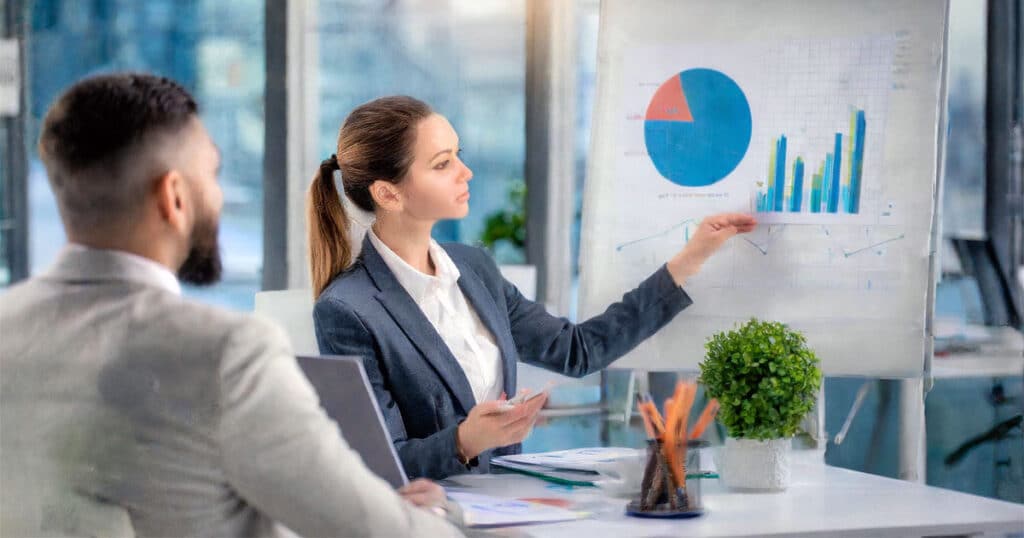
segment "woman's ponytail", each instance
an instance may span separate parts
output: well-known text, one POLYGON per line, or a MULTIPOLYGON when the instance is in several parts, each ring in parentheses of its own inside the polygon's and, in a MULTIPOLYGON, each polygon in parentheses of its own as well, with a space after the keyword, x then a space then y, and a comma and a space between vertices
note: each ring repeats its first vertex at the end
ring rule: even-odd
POLYGON ((375 212, 376 206, 370 192, 370 186, 378 180, 398 184, 406 177, 413 159, 418 124, 433 113, 426 103, 408 96, 391 96, 377 99, 359 106, 350 113, 340 129, 337 145, 337 154, 322 162, 309 190, 307 214, 308 244, 312 286, 315 299, 320 296, 332 280, 348 268, 352 262, 353 247, 350 243, 350 224, 340 196, 333 179, 334 172, 340 170, 346 197, 357 207, 366 212, 375 212))
POLYGON ((333 155, 322 162, 309 190, 307 203, 309 260, 314 298, 318 298, 333 278, 346 269, 351 263, 352 248, 349 241, 349 221, 345 209, 334 182, 333 172, 339 169, 337 157, 333 155))

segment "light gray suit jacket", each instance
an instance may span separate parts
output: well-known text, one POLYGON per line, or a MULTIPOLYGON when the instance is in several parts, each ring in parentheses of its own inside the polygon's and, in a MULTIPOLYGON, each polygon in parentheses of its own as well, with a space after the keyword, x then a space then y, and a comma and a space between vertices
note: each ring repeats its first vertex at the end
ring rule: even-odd
POLYGON ((52 271, 0 293, 0 531, 5 535, 280 536, 293 531, 306 536, 440 536, 461 535, 448 521, 404 502, 389 485, 368 470, 318 404, 317 396, 296 364, 285 335, 268 321, 188 301, 133 273, 116 255, 95 251, 64 251, 52 271))

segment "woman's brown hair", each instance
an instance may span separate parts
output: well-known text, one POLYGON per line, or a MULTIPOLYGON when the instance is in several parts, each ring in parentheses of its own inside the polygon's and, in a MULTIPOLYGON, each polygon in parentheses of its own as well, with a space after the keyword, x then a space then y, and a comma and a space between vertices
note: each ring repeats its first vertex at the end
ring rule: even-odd
POLYGON ((359 208, 372 213, 377 208, 368 188, 378 179, 396 184, 404 179, 414 158, 413 153, 418 123, 433 113, 429 105, 417 99, 406 96, 391 96, 377 99, 359 106, 348 115, 339 132, 336 154, 322 162, 309 190, 307 207, 309 248, 312 285, 314 297, 318 297, 332 280, 351 265, 352 246, 349 242, 349 220, 333 179, 333 171, 340 170, 344 194, 359 208))

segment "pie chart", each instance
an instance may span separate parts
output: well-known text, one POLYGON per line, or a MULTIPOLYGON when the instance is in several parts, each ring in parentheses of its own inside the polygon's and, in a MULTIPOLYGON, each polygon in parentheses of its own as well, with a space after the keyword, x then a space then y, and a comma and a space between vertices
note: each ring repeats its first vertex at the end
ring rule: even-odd
POLYGON ((730 77, 716 70, 704 68, 695 68, 682 71, 661 84, 648 106, 644 121, 645 144, 650 158, 659 173, 671 182, 684 187, 702 187, 712 185, 726 177, 740 163, 750 144, 752 125, 750 106, 742 90, 730 77))

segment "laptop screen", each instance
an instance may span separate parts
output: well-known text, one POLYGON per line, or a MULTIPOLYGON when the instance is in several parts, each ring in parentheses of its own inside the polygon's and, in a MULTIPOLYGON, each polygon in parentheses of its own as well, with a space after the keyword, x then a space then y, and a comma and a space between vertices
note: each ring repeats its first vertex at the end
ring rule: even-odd
POLYGON ((360 359, 355 357, 327 356, 298 356, 297 360, 300 367, 318 393, 321 404, 328 416, 337 423, 346 442, 358 452, 369 469, 398 489, 409 482, 398 457, 360 359))

